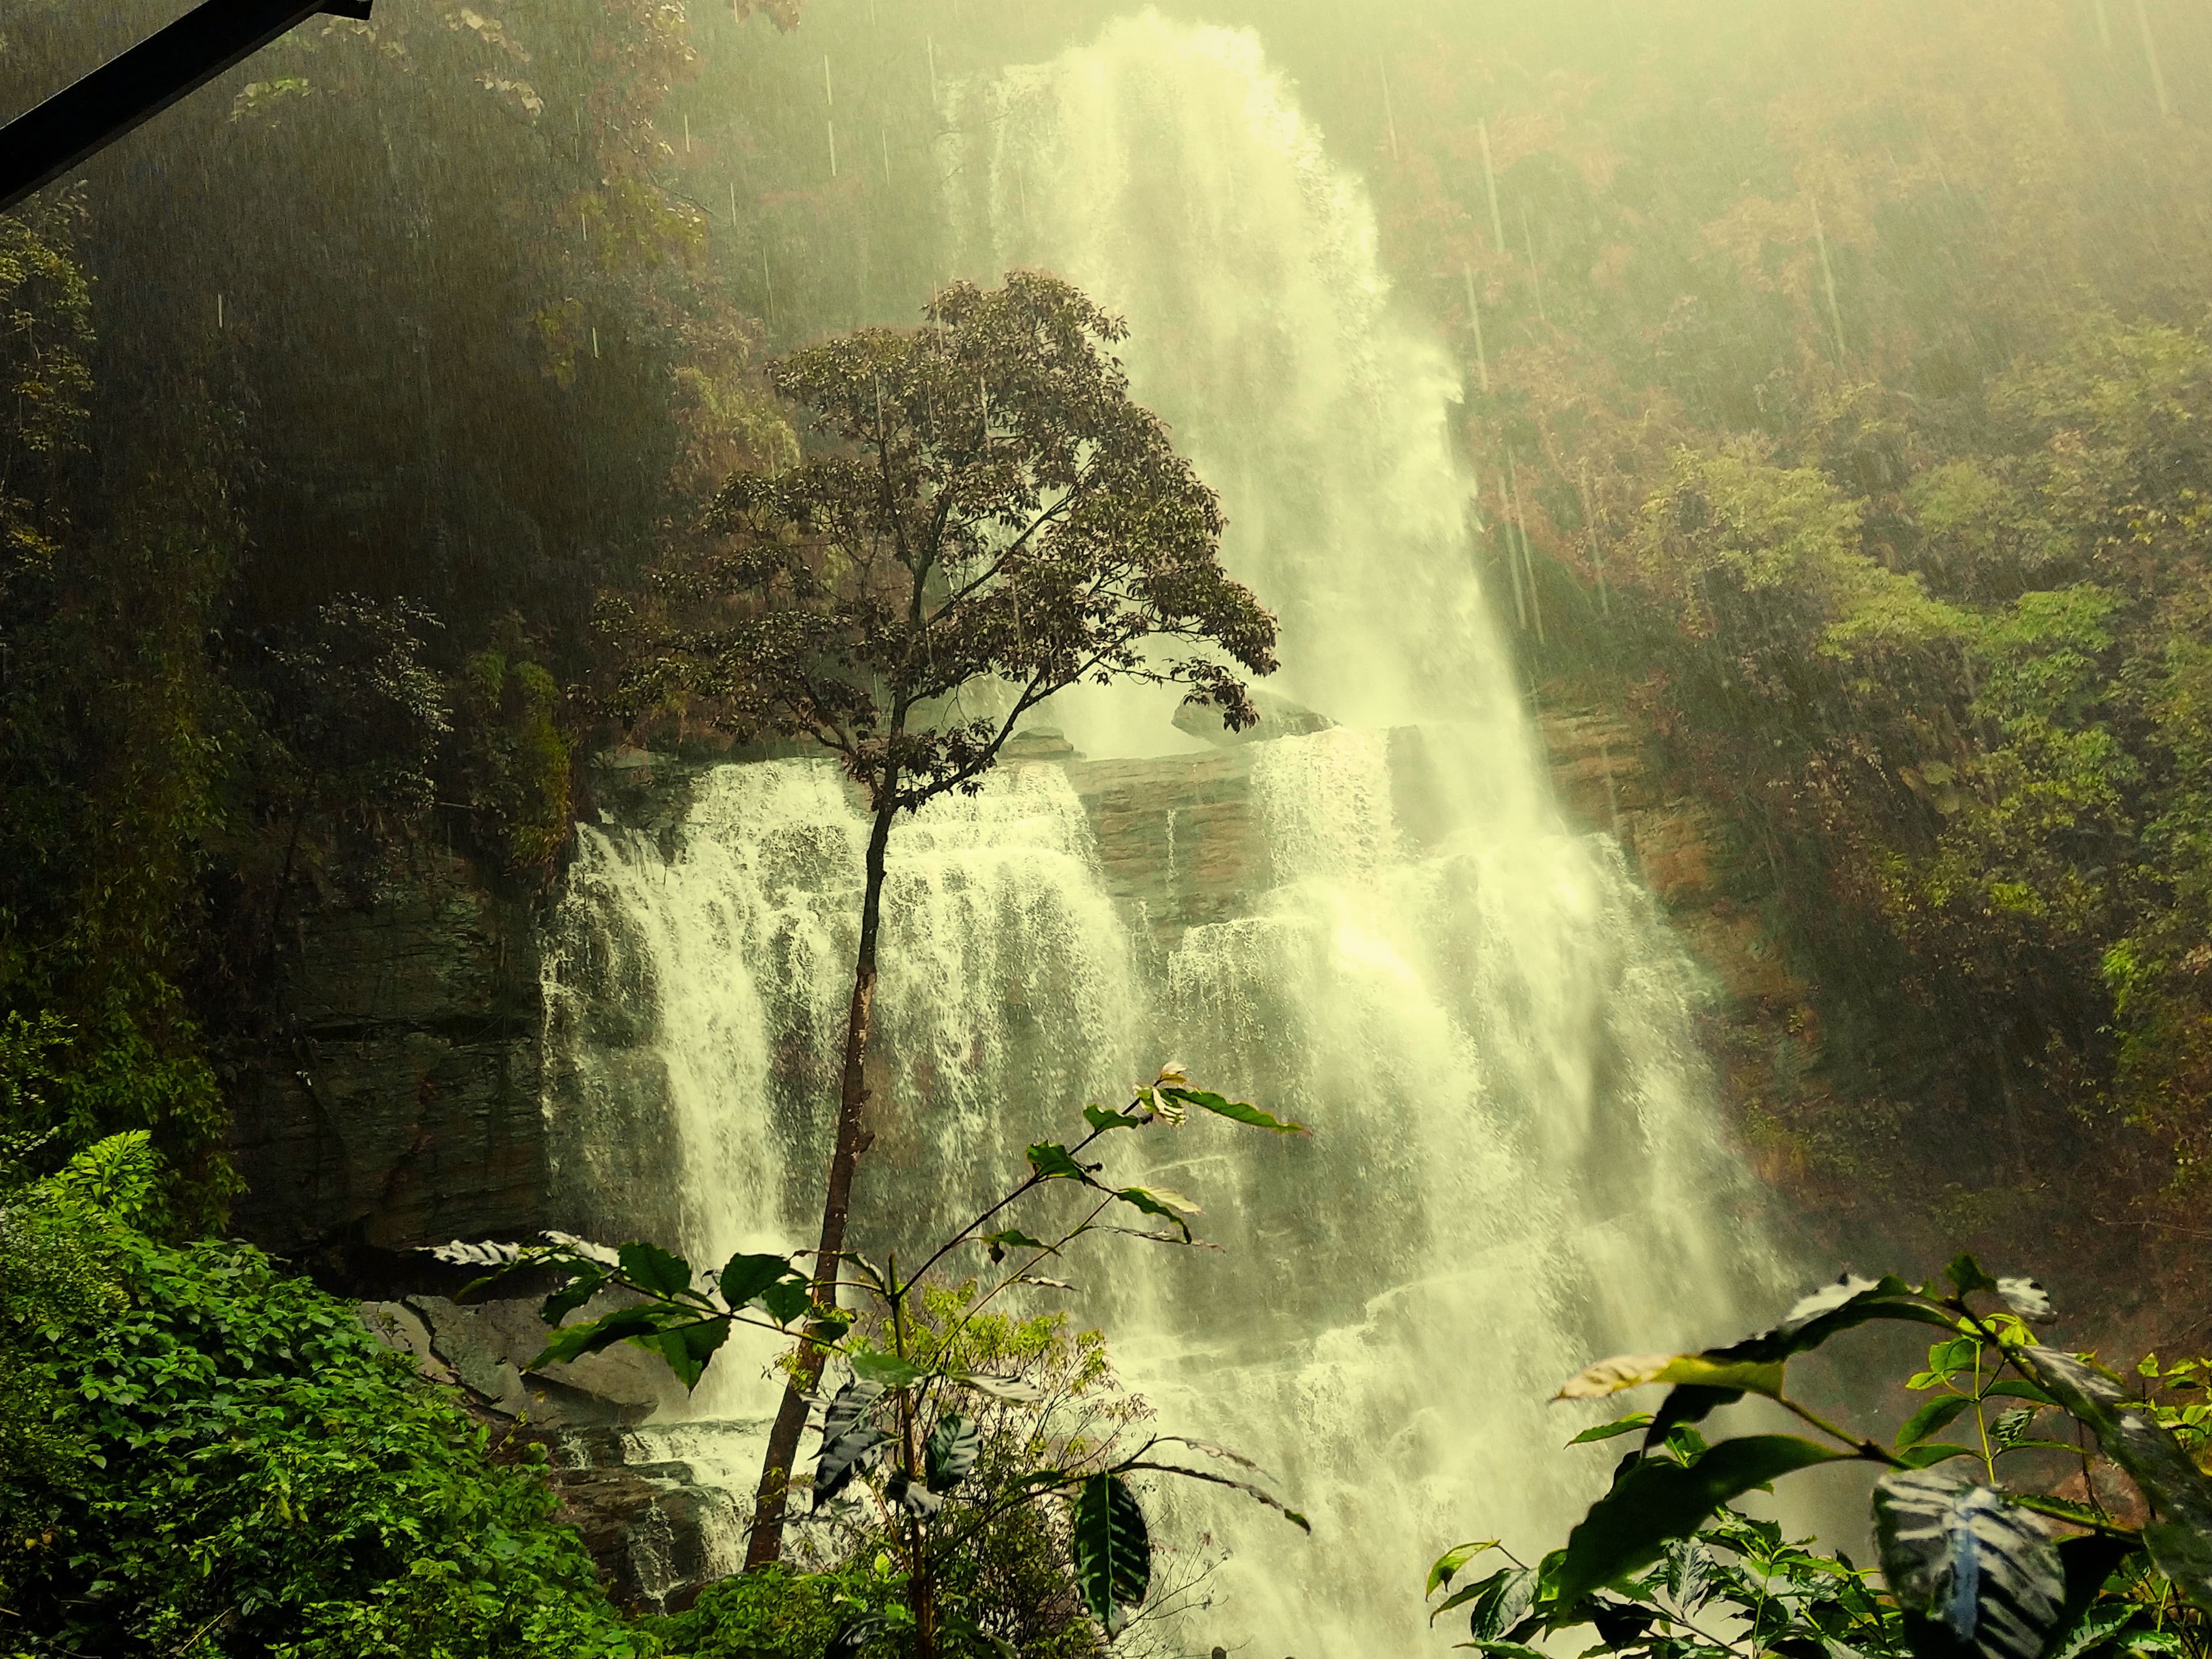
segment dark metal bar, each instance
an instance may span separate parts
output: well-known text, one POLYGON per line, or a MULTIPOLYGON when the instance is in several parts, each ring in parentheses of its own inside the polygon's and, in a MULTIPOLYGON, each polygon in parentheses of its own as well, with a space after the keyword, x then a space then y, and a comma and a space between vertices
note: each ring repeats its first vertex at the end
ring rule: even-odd
POLYGON ((0 130, 0 211, 4 211, 310 18, 320 13, 367 19, 374 0, 206 0, 195 9, 0 130))

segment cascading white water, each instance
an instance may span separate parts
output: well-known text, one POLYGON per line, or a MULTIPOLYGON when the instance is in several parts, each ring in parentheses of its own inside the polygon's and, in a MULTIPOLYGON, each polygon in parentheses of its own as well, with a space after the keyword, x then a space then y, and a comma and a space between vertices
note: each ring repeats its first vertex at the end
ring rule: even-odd
MULTIPOLYGON (((1270 1467, 1316 1528, 1308 1542, 1261 1510, 1174 1496, 1173 1514, 1230 1549, 1190 1639, 1255 1655, 1349 1659, 1428 1651, 1419 1572, 1436 1551, 1476 1529, 1536 1549, 1558 1540, 1604 1462, 1557 1449, 1575 1426, 1541 1405, 1559 1380, 1592 1355, 1728 1332, 1731 1285, 1763 1273, 1747 1188, 1717 1130, 1691 1029, 1691 972, 1613 842, 1564 827, 1477 574, 1466 478, 1449 436, 1456 382, 1441 349, 1389 312, 1371 213, 1245 35, 1145 15, 1056 60, 962 89, 950 209, 975 279, 1023 264, 1054 269, 1130 321, 1130 378, 1229 507, 1228 563, 1283 619, 1280 689, 1340 724, 1260 749, 1249 780, 1266 848, 1262 896, 1232 919, 1161 930, 1109 898, 1091 819, 1061 768, 1012 766, 975 799, 940 802, 894 835, 878 1042, 880 1140, 864 1167, 855 1231, 917 1239, 1019 1164, 1021 1148, 1166 1058, 1315 1128, 1297 1143, 1202 1125, 1124 1149, 1200 1200, 1226 1255, 1133 1249, 1083 1273, 1121 1367, 1171 1427, 1238 1445, 1270 1467)), ((786 761, 708 774, 669 849, 641 834, 588 830, 548 959, 550 1091, 564 1181, 602 1229, 658 1225, 700 1255, 811 1236, 858 905, 860 814, 828 764, 786 761)), ((1086 690, 1054 714, 1091 755, 1148 755, 1186 746, 1156 695, 1086 690)), ((725 1363, 714 1410, 764 1410, 757 1366, 725 1363)), ((1194 831, 1170 818, 1158 839, 1172 861, 1194 831)))

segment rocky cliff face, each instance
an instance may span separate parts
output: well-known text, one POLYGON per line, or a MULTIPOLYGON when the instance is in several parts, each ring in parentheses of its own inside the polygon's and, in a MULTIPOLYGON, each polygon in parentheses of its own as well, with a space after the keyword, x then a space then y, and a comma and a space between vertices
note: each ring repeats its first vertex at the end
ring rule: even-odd
POLYGON ((233 1080, 234 1153, 247 1188, 234 1209, 234 1226, 275 1253, 346 1271, 383 1252, 458 1237, 511 1236, 548 1225, 537 1053, 541 1025, 532 907, 489 893, 465 860, 428 855, 406 879, 392 883, 370 903, 312 906, 299 918, 276 996, 277 1031, 233 1080))
MULTIPOLYGON (((434 859, 365 906, 328 905, 304 915, 285 970, 283 1033, 235 1085, 237 1161, 250 1186, 235 1217, 248 1237, 374 1296, 363 1316, 434 1378, 463 1388, 510 1450, 542 1445, 552 1484, 619 1595, 640 1607, 681 1607, 702 1581, 735 1569, 741 1535, 727 1490, 744 1490, 741 1471, 697 1481, 682 1425, 649 1426, 678 1391, 645 1356, 619 1349, 572 1367, 528 1368, 543 1340, 534 1301, 463 1307, 437 1295, 410 1247, 453 1238, 522 1237, 566 1223, 549 1188, 539 1049, 544 1023, 532 907, 489 893, 463 860, 434 859)), ((1696 801, 1667 795, 1638 735, 1617 717, 1588 709, 1549 712, 1542 721, 1559 799, 1571 822, 1616 836, 1715 982, 1704 1035, 1723 1068, 1755 1154, 1770 1161, 1788 1137, 1759 1133, 1816 1042, 1806 995, 1750 908, 1729 896, 1729 866, 1715 818, 1696 801)), ((1008 763, 1063 765, 1091 817, 1107 888, 1123 906, 1143 950, 1170 951, 1188 927, 1246 915, 1273 878, 1246 745, 1139 761, 1084 762, 1054 743, 1027 742, 1008 763)), ((595 781, 601 805, 673 847, 700 765, 629 753, 595 781)), ((1435 833, 1411 784, 1417 732, 1393 734, 1402 824, 1417 838, 1435 833)))
MULTIPOLYGON (((284 1030, 234 1085, 236 1157, 249 1188, 234 1212, 240 1231, 267 1247, 374 1287, 386 1253, 456 1237, 517 1237, 568 1223, 548 1191, 539 1051, 544 1024, 533 907, 488 891, 465 860, 435 857, 368 905, 313 908, 301 917, 283 982, 284 1030)), ((1753 1136, 1779 1079, 1795 1084, 1815 1042, 1809 1002, 1753 907, 1731 898, 1729 860, 1716 818, 1695 799, 1666 795, 1640 737, 1617 715, 1587 709, 1550 711, 1541 720, 1557 791, 1571 822, 1615 835, 1720 991, 1706 1032, 1753 1136)), ((1245 915, 1272 882, 1268 846, 1250 783, 1256 750, 1248 745, 1141 760, 1084 761, 1050 744, 1027 744, 1011 765, 1063 764, 1091 817, 1106 884, 1146 945, 1165 952, 1188 927, 1245 915)), ((674 839, 699 765, 630 756, 599 779, 599 799, 619 817, 674 839)), ((1420 803, 1409 789, 1398 806, 1411 833, 1424 835, 1420 803)), ((1419 732, 1393 734, 1393 760, 1410 763, 1419 732)))

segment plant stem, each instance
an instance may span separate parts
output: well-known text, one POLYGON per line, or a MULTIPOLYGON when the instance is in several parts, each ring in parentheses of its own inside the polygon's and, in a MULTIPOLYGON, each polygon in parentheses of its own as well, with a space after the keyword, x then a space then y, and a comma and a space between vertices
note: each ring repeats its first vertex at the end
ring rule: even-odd
POLYGON ((1905 1468, 1911 1466, 1872 1439, 1853 1435, 1796 1401, 1780 1395, 1769 1396, 1805 1422, 1850 1448, 1862 1458, 1883 1463, 1893 1468, 1905 1468))

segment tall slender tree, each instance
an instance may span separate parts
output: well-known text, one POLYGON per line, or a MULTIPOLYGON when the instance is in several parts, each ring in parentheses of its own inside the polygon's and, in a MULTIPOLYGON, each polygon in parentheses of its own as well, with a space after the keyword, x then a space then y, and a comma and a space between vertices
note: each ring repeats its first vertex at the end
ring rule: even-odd
MULTIPOLYGON (((817 1303, 834 1301, 855 1170, 870 1143, 866 1082, 888 845, 896 818, 951 791, 975 789, 1024 714, 1077 683, 1129 680, 1181 684, 1236 730, 1256 719, 1243 675, 1273 672, 1275 621, 1220 565, 1221 508, 1154 416, 1133 402, 1112 347, 1125 326, 1056 276, 1018 271, 995 291, 959 283, 938 295, 917 330, 865 329, 794 353, 771 371, 777 393, 812 412, 809 459, 779 472, 736 475, 714 502, 706 550, 662 573, 653 617, 617 610, 609 623, 634 643, 617 705, 633 715, 681 696, 741 738, 803 734, 836 757, 866 793, 871 813, 860 932, 814 1284, 817 1303)), ((823 1352, 803 1343, 769 1441, 748 1565, 779 1558, 791 1472, 823 1352)))

